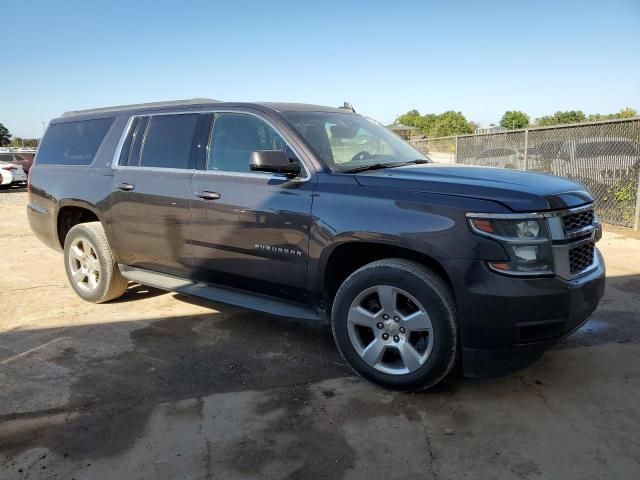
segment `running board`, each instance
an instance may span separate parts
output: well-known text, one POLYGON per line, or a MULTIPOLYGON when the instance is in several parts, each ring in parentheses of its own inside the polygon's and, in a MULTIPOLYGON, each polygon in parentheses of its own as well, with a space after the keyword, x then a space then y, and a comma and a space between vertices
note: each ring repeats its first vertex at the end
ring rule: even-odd
POLYGON ((278 316, 311 320, 320 320, 318 314, 309 307, 268 296, 254 293, 250 293, 237 289, 227 287, 215 286, 177 277, 170 275, 124 265, 118 265, 120 271, 128 280, 163 290, 172 291, 186 295, 241 307, 278 316))

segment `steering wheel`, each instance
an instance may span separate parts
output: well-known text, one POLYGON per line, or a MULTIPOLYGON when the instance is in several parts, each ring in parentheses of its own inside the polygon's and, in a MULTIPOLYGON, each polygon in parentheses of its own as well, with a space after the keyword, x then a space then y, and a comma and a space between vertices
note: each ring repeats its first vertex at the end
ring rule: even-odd
POLYGON ((350 161, 362 161, 372 156, 371 155, 368 151, 363 150, 357 153, 352 157, 350 161))

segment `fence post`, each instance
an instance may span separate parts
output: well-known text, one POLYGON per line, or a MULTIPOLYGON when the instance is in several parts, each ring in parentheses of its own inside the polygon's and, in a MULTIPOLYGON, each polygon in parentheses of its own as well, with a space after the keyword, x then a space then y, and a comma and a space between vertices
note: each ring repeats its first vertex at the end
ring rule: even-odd
POLYGON ((454 159, 454 163, 458 164, 458 138, 459 138, 456 134, 455 139, 455 146, 454 159))
POLYGON ((525 130, 524 149, 524 170, 527 171, 528 169, 528 138, 529 130, 527 129, 525 130))
POLYGON ((636 195, 635 216, 633 230, 636 232, 640 230, 640 167, 638 170, 638 174, 636 195))

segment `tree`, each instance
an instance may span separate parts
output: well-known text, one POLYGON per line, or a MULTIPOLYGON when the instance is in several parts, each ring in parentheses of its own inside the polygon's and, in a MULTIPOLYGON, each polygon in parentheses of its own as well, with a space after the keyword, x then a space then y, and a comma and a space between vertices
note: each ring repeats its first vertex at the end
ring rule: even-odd
POLYGON ((11 135, 7 128, 1 123, 0 124, 0 146, 4 147, 9 145, 11 141, 11 135))
POLYGON ((585 114, 581 111, 557 111, 556 113, 550 116, 544 116, 536 119, 535 124, 537 126, 549 126, 563 124, 567 124, 578 123, 582 122, 586 120, 585 114))
POLYGON ((622 109, 616 114, 616 118, 631 118, 637 116, 638 114, 637 110, 627 107, 622 109))
POLYGON ((15 147, 27 147, 34 148, 38 147, 39 139, 28 138, 14 137, 11 141, 10 146, 15 147))
POLYGON ((396 123, 408 126, 419 127, 418 123, 420 122, 421 117, 418 110, 413 109, 397 118, 396 123))
POLYGON ((459 135, 473 133, 472 129, 465 117, 461 112, 447 111, 437 117, 429 133, 429 137, 435 137, 459 135))
POLYGON ((500 126, 507 129, 520 129, 528 127, 530 120, 528 115, 523 112, 519 111, 506 111, 502 117, 500 121, 500 126))
POLYGON ((414 109, 398 117, 395 122, 405 125, 419 128, 421 132, 429 137, 449 136, 472 133, 477 125, 472 122, 467 121, 461 112, 450 111, 439 114, 430 114, 420 115, 418 111, 414 109))

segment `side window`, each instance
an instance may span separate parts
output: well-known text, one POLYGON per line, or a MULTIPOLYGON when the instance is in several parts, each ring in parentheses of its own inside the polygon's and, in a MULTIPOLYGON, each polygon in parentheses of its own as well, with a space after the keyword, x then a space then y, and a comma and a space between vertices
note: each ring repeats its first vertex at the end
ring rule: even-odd
POLYGON ((130 163, 130 159, 134 156, 131 155, 133 141, 138 137, 139 133, 138 131, 141 120, 147 120, 137 117, 133 119, 126 138, 124 142, 120 153, 120 157, 118 163, 119 166, 130 166, 136 164, 136 166, 138 162, 130 163))
POLYGON ((37 164, 64 165, 90 165, 93 161, 96 153, 113 122, 114 118, 103 118, 90 120, 55 123, 49 126, 38 150, 37 159, 37 164))
MULTIPOLYGON (((159 115, 149 117, 139 162, 141 167, 153 167, 187 169, 192 168, 191 155, 194 136, 199 116, 198 114, 177 114, 173 115, 159 115)), ((134 140, 134 148, 140 136, 134 140)), ((131 153, 135 155, 135 147, 131 153)))
POLYGON ((213 130, 209 140, 207 169, 232 172, 249 172, 249 159, 252 152, 260 150, 278 150, 285 151, 286 145, 281 136, 269 125, 264 121, 251 115, 230 113, 216 114, 213 126, 213 130))

